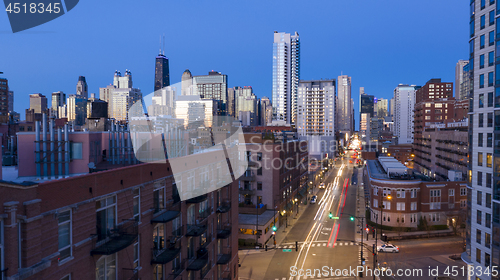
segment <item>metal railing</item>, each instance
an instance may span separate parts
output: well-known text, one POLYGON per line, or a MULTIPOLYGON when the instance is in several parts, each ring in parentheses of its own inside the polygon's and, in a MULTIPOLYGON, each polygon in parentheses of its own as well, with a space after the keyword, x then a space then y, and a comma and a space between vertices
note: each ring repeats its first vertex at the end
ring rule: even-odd
POLYGON ((95 236, 92 248, 91 255, 107 255, 112 254, 124 249, 130 245, 134 242, 138 235, 138 222, 134 219, 127 219, 112 229, 107 230, 105 234, 99 233, 92 235, 93 238, 95 236))

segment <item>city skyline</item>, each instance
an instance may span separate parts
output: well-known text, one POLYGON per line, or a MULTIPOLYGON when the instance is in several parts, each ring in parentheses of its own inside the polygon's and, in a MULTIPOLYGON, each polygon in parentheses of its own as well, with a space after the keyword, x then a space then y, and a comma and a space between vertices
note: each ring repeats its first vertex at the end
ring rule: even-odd
MULTIPOLYGON (((467 23, 462 20, 467 13, 465 7, 458 6, 458 12, 443 15, 437 10, 448 7, 451 1, 432 3, 434 9, 425 8, 432 2, 404 3, 394 1, 395 5, 389 5, 376 16, 370 13, 379 6, 374 3, 367 3, 358 8, 354 3, 325 3, 325 10, 333 10, 334 15, 325 18, 317 17, 311 23, 300 18, 292 19, 282 16, 266 18, 268 12, 257 5, 239 4, 225 2, 224 10, 243 9, 251 14, 232 22, 224 33, 231 36, 217 36, 221 31, 207 31, 206 26, 194 32, 189 28, 208 18, 203 12, 215 8, 203 2, 192 8, 193 19, 191 24, 179 26, 172 23, 185 20, 186 12, 180 12, 168 19, 157 16, 163 7, 180 11, 187 7, 181 3, 169 3, 157 8, 148 5, 138 8, 130 4, 115 8, 106 3, 102 8, 117 11, 94 23, 84 26, 82 32, 91 35, 90 39, 71 49, 51 42, 81 40, 79 35, 68 32, 91 11, 99 18, 100 12, 92 11, 90 6, 82 3, 75 8, 70 15, 20 34, 3 34, 6 44, 0 45, 0 51, 12 54, 3 58, 2 65, 3 76, 9 79, 10 88, 16 96, 15 111, 22 113, 27 106, 30 94, 41 92, 44 96, 59 90, 74 95, 74 81, 79 76, 86 76, 90 93, 97 93, 99 88, 109 84, 108 74, 118 69, 131 69, 135 74, 136 85, 145 93, 153 92, 154 58, 158 51, 158 35, 165 33, 166 42, 165 53, 170 63, 171 82, 178 82, 184 70, 189 69, 195 73, 205 73, 211 70, 221 71, 229 76, 229 87, 251 85, 259 97, 272 96, 272 35, 274 31, 287 32, 297 31, 301 37, 301 79, 334 78, 342 73, 353 77, 353 88, 365 87, 368 92, 380 98, 390 98, 394 87, 401 83, 419 85, 434 77, 449 81, 454 81, 454 67, 459 59, 466 59, 467 47, 461 43, 467 36, 467 23), (119 13, 135 9, 138 14, 151 13, 148 18, 128 29, 115 29, 119 13), (317 26, 333 26, 346 20, 353 28, 335 31, 331 39, 321 36, 325 29, 317 26), (108 36, 111 30, 121 36, 135 35, 135 39, 126 47, 116 47, 116 41, 108 36), (30 61, 33 70, 26 71, 15 67, 27 52, 38 59, 30 61), (248 16, 265 16, 264 22, 256 26, 247 24, 248 16), (338 36, 347 36, 351 44, 336 44, 332 49, 331 40, 338 36), (424 34, 428 28, 448 30, 444 36, 424 34), (427 36, 428 42, 417 47, 412 45, 415 36, 427 36), (229 42, 241 40, 252 36, 252 41, 235 48, 229 42), (79 64, 69 66, 65 62, 76 55, 81 57, 79 64), (402 59, 413 66, 406 71, 398 71, 402 59), (165 26, 177 26, 171 29, 145 27, 159 24, 165 26), (392 21, 406 21, 407 17, 412 19, 406 24, 395 26, 392 21), (25 83, 26 75, 32 75, 33 83, 25 83), (400 37, 402 30, 414 36, 400 37), (346 15, 338 15, 337 9, 342 8, 346 15), (405 52, 394 51, 404 44, 405 52), (195 37, 203 40, 205 44, 197 44, 195 37), (430 69, 426 66, 431 62, 436 68, 430 69), (101 42, 97 48, 93 42, 96 40, 101 42), (391 15, 388 19, 380 20, 385 15, 391 15), (366 27, 365 23, 371 21, 370 27, 366 27), (351 30, 361 30, 361 35, 351 30), (365 63, 369 67, 357 67, 365 63), (449 50, 442 54, 443 47, 449 50), (401 38, 394 43, 394 37, 401 38), (364 17, 361 21, 353 18, 364 17)), ((7 16, 0 15, 0 26, 7 30, 7 16)), ((220 16, 215 23, 225 24, 228 20, 220 16)), ((286 11, 295 13, 291 7, 282 7, 286 11)), ((359 116, 356 105, 354 116, 359 116)), ((354 102, 358 103, 357 96, 353 95, 354 102)), ((271 9, 278 4, 269 4, 271 9)), ((306 8, 305 13, 313 11, 306 8)))

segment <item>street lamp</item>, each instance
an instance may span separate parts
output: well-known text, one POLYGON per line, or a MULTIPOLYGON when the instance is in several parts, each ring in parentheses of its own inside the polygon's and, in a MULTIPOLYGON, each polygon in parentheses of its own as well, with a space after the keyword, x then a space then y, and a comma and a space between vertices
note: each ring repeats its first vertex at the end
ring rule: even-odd
POLYGON ((299 205, 298 200, 299 199, 295 198, 295 201, 297 208, 296 216, 298 216, 299 210, 299 205))
MULTIPOLYGON (((381 229, 380 231, 381 235, 381 239, 383 235, 382 234, 383 230, 382 225, 383 227, 383 218, 384 220, 383 211, 384 207, 383 200, 384 197, 382 193, 382 198, 381 203, 382 201, 381 210, 381 229)), ((392 198, 390 194, 389 196, 388 194, 387 199, 390 201, 392 198)))

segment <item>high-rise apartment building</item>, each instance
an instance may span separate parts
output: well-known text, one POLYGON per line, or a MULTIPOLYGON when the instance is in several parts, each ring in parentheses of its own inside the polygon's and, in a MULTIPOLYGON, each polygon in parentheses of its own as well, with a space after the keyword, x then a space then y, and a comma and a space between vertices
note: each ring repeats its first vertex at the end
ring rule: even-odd
MULTIPOLYGON (((499 105, 499 100, 493 97, 499 95, 500 87, 495 69, 499 66, 500 53, 495 51, 500 45, 494 38, 500 27, 500 22, 494 18, 499 14, 500 5, 499 1, 476 0, 470 2, 470 13, 468 17, 470 23, 469 54, 472 96, 469 112, 469 160, 468 205, 466 229, 466 251, 461 258, 475 271, 490 269, 500 265, 500 179, 498 171, 500 167, 500 154, 497 141, 500 137, 500 124, 498 120, 498 111, 493 110, 499 105), (493 133, 493 143, 487 138, 493 133)), ((475 279, 498 279, 498 276, 483 275, 475 274, 475 279)))
POLYGON ((330 159, 335 157, 335 103, 336 99, 335 92, 336 81, 334 79, 330 80, 322 80, 300 81, 298 91, 298 101, 297 130, 300 139, 309 141, 309 155, 316 158, 323 159, 326 153, 330 159))
POLYGON ((88 99, 88 86, 86 80, 84 76, 79 76, 76 89, 76 95, 82 96, 86 99, 88 99))
POLYGON ((463 70, 463 75, 462 82, 460 86, 460 95, 459 93, 460 100, 467 99, 471 99, 473 94, 473 90, 471 86, 472 78, 473 71, 471 71, 471 67, 472 67, 470 63, 468 63, 464 65, 463 70))
POLYGON ((393 114, 394 121, 394 125, 395 129, 394 133, 398 140, 398 144, 409 144, 413 143, 413 139, 414 125, 413 121, 414 119, 414 111, 416 95, 416 91, 419 87, 412 85, 412 86, 400 84, 395 88, 394 93, 394 116, 393 114))
POLYGON ((261 100, 261 119, 260 124, 261 126, 265 126, 272 121, 272 105, 270 99, 267 97, 262 97, 261 100))
POLYGON ((155 79, 154 86, 155 96, 158 96, 162 93, 156 93, 158 90, 170 85, 169 66, 169 61, 167 57, 163 54, 161 48, 159 54, 156 58, 155 67, 155 79))
POLYGON ((45 113, 47 109, 47 97, 39 93, 36 94, 31 94, 30 97, 30 110, 34 110, 34 113, 45 113))
POLYGON ((299 36, 297 32, 293 35, 287 33, 275 31, 274 35, 273 50, 273 66, 272 91, 273 119, 283 121, 289 124, 294 123, 297 113, 297 90, 300 78, 300 43, 299 36))
POLYGON ((384 118, 388 116, 389 114, 389 101, 388 99, 381 98, 379 99, 378 99, 376 104, 375 105, 376 118, 384 118))
POLYGON ((217 101, 220 105, 216 114, 222 116, 227 114, 227 109, 226 107, 228 99, 228 79, 227 75, 220 73, 222 72, 210 71, 208 75, 192 76, 191 83, 188 78, 191 74, 188 69, 183 73, 182 79, 183 95, 196 95, 200 98, 205 99, 211 99, 217 101), (184 85, 186 87, 184 90, 184 85))
POLYGON ((235 99, 235 117, 241 121, 245 118, 247 122, 243 122, 244 125, 256 126, 259 122, 259 111, 260 111, 258 107, 259 101, 255 94, 254 94, 251 86, 247 86, 243 87, 234 87, 235 99))
POLYGON ((338 100, 337 104, 337 114, 336 119, 338 127, 337 128, 338 131, 344 133, 348 133, 350 136, 352 132, 352 126, 353 118, 352 111, 351 84, 351 77, 346 75, 342 75, 338 77, 338 92, 337 96, 338 100))
POLYGON ((462 96, 461 87, 462 82, 463 84, 464 77, 463 73, 464 69, 464 66, 468 64, 470 62, 467 60, 459 60, 456 65, 455 70, 455 97, 457 100, 461 100, 465 99, 465 96, 462 96))
POLYGON ((14 92, 10 90, 8 92, 8 109, 9 113, 12 112, 14 112, 14 92))
POLYGON ((417 90, 415 104, 428 100, 447 98, 453 98, 453 83, 449 82, 442 82, 441 79, 431 79, 423 86, 417 90))

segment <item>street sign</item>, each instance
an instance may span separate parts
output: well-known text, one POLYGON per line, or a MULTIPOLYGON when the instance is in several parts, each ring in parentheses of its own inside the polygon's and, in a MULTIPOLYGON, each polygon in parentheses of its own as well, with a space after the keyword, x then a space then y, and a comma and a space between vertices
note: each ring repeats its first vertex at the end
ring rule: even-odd
POLYGON ((283 249, 283 252, 292 252, 292 249, 283 249))

